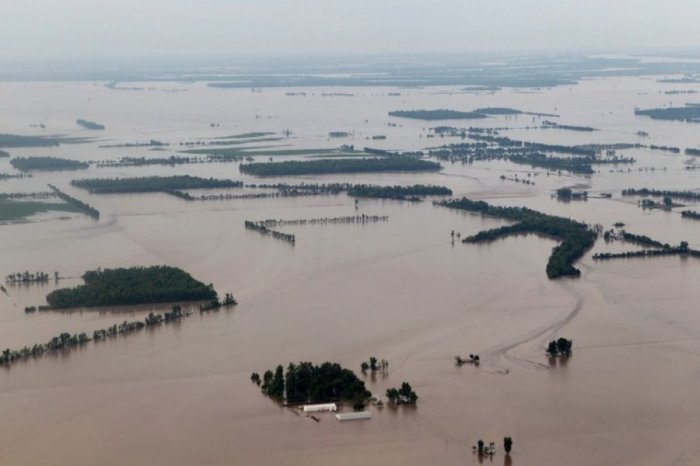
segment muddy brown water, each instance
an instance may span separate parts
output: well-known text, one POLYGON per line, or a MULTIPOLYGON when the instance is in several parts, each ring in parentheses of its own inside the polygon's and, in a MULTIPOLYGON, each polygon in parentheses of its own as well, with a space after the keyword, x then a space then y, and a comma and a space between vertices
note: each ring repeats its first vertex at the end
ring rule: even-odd
MULTIPOLYGON (((39 173, 29 179, 0 181, 1 192, 41 190, 50 181, 101 210, 98 223, 80 215, 61 220, 48 213, 30 223, 0 226, 0 275, 26 270, 60 271, 62 285, 78 285, 80 273, 93 268, 167 263, 181 267, 222 292, 233 291, 240 304, 231 310, 189 317, 183 321, 0 369, 0 464, 166 464, 387 464, 479 464, 470 447, 480 438, 497 443, 494 465, 503 463, 502 437, 514 438, 512 464, 700 465, 699 433, 700 261, 676 258, 595 262, 591 257, 595 251, 636 249, 629 245, 601 242, 577 264, 583 272, 581 279, 548 280, 543 270, 554 240, 522 235, 483 245, 451 244, 449 231, 470 234, 505 222, 424 204, 360 199, 358 210, 346 195, 301 198, 188 202, 162 194, 93 196, 68 185, 78 177, 185 173, 245 180, 234 163, 142 168, 96 168, 74 173, 39 173), (373 408, 373 420, 342 423, 324 414, 319 424, 265 398, 249 380, 250 373, 294 361, 334 361, 356 370, 371 354, 389 360, 389 375, 364 378, 376 397, 408 380, 420 396, 416 408, 373 408), (305 225, 280 228, 297 236, 296 246, 243 229, 244 219, 333 217, 358 214, 389 215, 389 222, 363 225, 305 225), (547 341, 559 335, 574 339, 574 355, 569 361, 548 361, 543 352, 547 341), (484 362, 480 367, 454 367, 453 356, 479 352, 484 362)), ((282 142, 290 147, 335 147, 343 143, 384 148, 417 149, 447 141, 425 136, 431 123, 387 118, 386 112, 398 108, 471 108, 494 105, 561 114, 560 123, 600 127, 597 133, 526 129, 533 117, 497 118, 474 125, 518 127, 505 133, 514 138, 569 144, 589 142, 635 142, 700 147, 697 126, 634 117, 632 108, 684 102, 688 96, 659 95, 665 87, 643 78, 610 78, 529 94, 507 91, 487 95, 435 93, 436 88, 401 90, 401 97, 388 97, 388 89, 342 89, 355 97, 323 97, 319 88, 305 98, 284 96, 290 90, 224 90, 179 83, 154 84, 152 91, 112 91, 97 83, 2 83, 0 91, 14 112, 0 115, 1 132, 34 134, 28 125, 45 121, 50 132, 81 136, 100 135, 101 141, 55 148, 9 149, 13 155, 56 155, 91 161, 129 155, 172 155, 140 148, 98 149, 99 144, 155 139, 175 142, 251 131, 292 129, 296 137, 282 142), (107 131, 95 134, 74 127, 77 117, 105 123, 107 131), (327 140, 328 131, 355 130, 355 139, 327 140), (373 134, 387 134, 387 141, 367 141, 373 134), (651 138, 638 139, 637 130, 649 131, 651 138), (186 88, 187 92, 165 93, 163 89, 186 88)), ((620 188, 698 189, 697 171, 684 170, 688 156, 641 150, 621 151, 639 159, 630 172, 612 173, 608 167, 591 177, 546 175, 543 170, 504 163, 446 164, 442 173, 311 176, 282 181, 394 184, 432 183, 450 186, 456 193, 505 205, 521 205, 610 227, 618 220, 630 231, 673 243, 685 240, 700 249, 699 223, 681 218, 679 212, 641 211, 634 200, 619 197, 620 188), (550 197, 561 185, 615 194, 614 198, 564 204, 550 197), (530 186, 499 179, 500 174, 528 176, 537 184, 530 186)), ((13 348, 44 341, 63 331, 81 332, 143 317, 152 307, 24 314, 24 306, 40 304, 52 284, 7 286, 9 296, 0 293, 0 346, 13 348)), ((7 161, 0 158, 0 171, 10 171, 7 161)))

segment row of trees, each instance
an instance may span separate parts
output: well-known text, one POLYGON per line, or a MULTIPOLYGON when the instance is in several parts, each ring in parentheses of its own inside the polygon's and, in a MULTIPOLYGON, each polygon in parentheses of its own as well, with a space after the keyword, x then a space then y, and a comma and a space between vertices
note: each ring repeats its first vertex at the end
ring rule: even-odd
MULTIPOLYGON (((20 272, 8 274, 5 278, 5 282, 10 284, 21 283, 44 282, 44 283, 49 281, 50 275, 47 273, 39 271, 32 273, 25 271, 24 273, 20 272)), ((55 280, 58 280, 58 272, 54 272, 53 276, 55 280)))
POLYGON ((16 157, 9 161, 11 165, 18 170, 26 172, 31 171, 53 171, 76 170, 90 168, 88 163, 68 159, 53 157, 16 157))
POLYGON ((651 109, 635 109, 635 115, 649 116, 653 119, 685 121, 690 122, 700 122, 700 106, 687 104, 686 106, 680 107, 655 108, 651 109))
POLYGON ((96 220, 99 219, 100 215, 99 211, 90 205, 74 197, 67 194, 56 187, 56 186, 49 184, 49 188, 52 189, 55 194, 65 202, 71 205, 76 208, 80 211, 96 220))
POLYGON ((700 251, 691 249, 686 241, 682 241, 677 247, 666 247, 659 249, 646 249, 642 250, 617 253, 598 253, 593 255, 593 260, 607 260, 624 258, 657 257, 661 256, 682 255, 700 258, 700 251))
POLYGON ((142 304, 166 302, 212 300, 217 299, 217 294, 211 285, 206 285, 179 268, 167 266, 152 266, 96 270, 87 272, 82 276, 86 284, 73 288, 58 289, 48 294, 46 299, 52 308, 66 308, 142 304))
POLYGON ((562 240, 553 250, 547 263, 546 272, 548 277, 552 279, 564 276, 579 276, 581 271, 572 265, 577 260, 588 250, 592 247, 598 235, 584 223, 561 217, 546 214, 526 208, 492 206, 483 201, 473 201, 465 197, 458 200, 443 201, 436 204, 446 207, 476 212, 517 222, 513 225, 483 231, 461 240, 465 243, 475 243, 491 241, 510 235, 536 233, 562 240))
POLYGON ((643 188, 638 189, 631 188, 622 190, 622 196, 641 196, 664 197, 685 199, 692 200, 700 200, 700 193, 692 191, 659 190, 655 189, 643 188))
POLYGON ((283 240, 293 245, 295 244, 295 235, 285 233, 270 229, 261 222, 258 222, 247 220, 244 221, 245 228, 251 230, 256 231, 264 235, 269 235, 277 239, 283 240))
POLYGON ((352 159, 332 159, 301 161, 289 161, 270 163, 257 163, 241 164, 239 168, 241 172, 261 177, 284 176, 292 176, 316 174, 353 173, 399 171, 436 171, 441 169, 440 164, 405 156, 352 159))
POLYGON ((410 186, 381 186, 361 184, 350 186, 347 191, 349 196, 388 199, 405 200, 409 197, 414 196, 447 196, 452 195, 452 190, 443 186, 426 185, 418 184, 410 186))
POLYGON ((174 305, 171 310, 162 314, 151 313, 142 321, 126 321, 103 329, 95 330, 91 339, 87 333, 73 334, 63 333, 53 338, 46 343, 27 346, 17 350, 5 349, 0 355, 0 365, 8 365, 21 360, 38 357, 44 354, 81 346, 93 340, 97 341, 140 330, 144 328, 171 322, 181 319, 189 314, 183 312, 180 306, 174 305))
POLYGON ((158 176, 127 178, 103 178, 74 180, 70 183, 77 187, 88 190, 89 192, 101 194, 110 193, 128 193, 151 192, 161 192, 170 190, 193 189, 232 188, 242 187, 243 183, 239 181, 195 177, 187 175, 162 177, 158 176))
POLYGON ((257 224, 269 227, 288 225, 305 225, 344 224, 358 223, 360 224, 381 222, 388 221, 389 217, 387 216, 383 216, 361 214, 352 216, 332 217, 287 220, 279 219, 267 219, 256 222, 257 224))
POLYGON ((425 120, 431 121, 432 120, 468 119, 478 119, 487 118, 487 113, 471 112, 467 112, 445 109, 429 110, 421 109, 419 110, 405 110, 391 111, 387 114, 394 117, 414 119, 425 120))
POLYGON ((466 129, 461 132, 454 128, 445 127, 439 129, 450 135, 459 135, 472 139, 478 142, 452 144, 428 151, 429 156, 452 161, 461 161, 465 163, 470 163, 477 161, 507 160, 514 163, 558 171, 563 170, 581 174, 594 174, 593 165, 602 164, 629 164, 637 162, 633 158, 616 155, 614 150, 608 150, 604 156, 600 154, 602 149, 596 146, 572 146, 545 144, 516 140, 481 131, 477 131, 473 128, 466 129), (567 155, 566 157, 554 156, 550 153, 567 155))

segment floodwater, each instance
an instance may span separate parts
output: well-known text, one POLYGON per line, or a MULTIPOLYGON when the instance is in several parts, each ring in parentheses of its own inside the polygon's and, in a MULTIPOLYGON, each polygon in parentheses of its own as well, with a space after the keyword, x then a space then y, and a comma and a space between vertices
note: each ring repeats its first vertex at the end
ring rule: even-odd
MULTIPOLYGON (((233 163, 139 168, 92 168, 81 172, 39 173, 28 179, 0 181, 0 192, 45 190, 45 183, 55 184, 101 210, 101 220, 45 215, 28 224, 0 225, 0 275, 26 270, 60 271, 63 286, 76 286, 83 271, 100 267, 163 264, 178 266, 224 293, 232 290, 240 304, 233 309, 190 317, 180 322, 0 369, 0 465, 104 464, 417 465, 479 464, 470 447, 479 439, 496 442, 499 452, 486 464, 700 465, 700 396, 697 389, 700 378, 700 261, 678 257, 593 262, 593 252, 632 249, 630 245, 598 243, 579 263, 581 278, 549 281, 543 271, 554 240, 522 235, 479 246, 450 242, 450 230, 467 235, 505 222, 421 203, 361 199, 358 209, 346 195, 296 198, 189 202, 163 194, 92 195, 69 186, 71 178, 187 174, 254 181, 233 163), (364 379, 375 397, 407 380, 420 396, 416 408, 372 408, 373 420, 341 423, 327 414, 317 423, 264 397, 249 379, 250 373, 301 360, 337 362, 356 371, 372 355, 389 360, 389 375, 364 379), (389 215, 389 222, 361 225, 304 225, 279 228, 296 235, 296 246, 243 229, 244 219, 333 217, 358 214, 389 215), (548 340, 561 336, 574 339, 574 355, 567 361, 549 361, 543 352, 548 340), (483 365, 454 367, 453 356, 480 353, 483 365), (507 462, 501 447, 504 435, 514 438, 513 454, 507 462)), ((595 133, 525 128, 538 122, 529 115, 463 122, 464 126, 512 127, 502 134, 515 138, 564 144, 626 142, 700 148, 698 126, 636 117, 632 109, 693 102, 693 95, 664 95, 663 90, 700 88, 698 84, 657 84, 653 78, 610 78, 536 92, 505 90, 486 95, 441 88, 407 89, 369 88, 233 90, 188 83, 137 83, 144 91, 112 90, 99 83, 2 83, 1 133, 38 134, 32 124, 45 123, 46 133, 101 138, 89 143, 48 148, 8 149, 14 155, 50 155, 86 160, 172 155, 178 146, 154 153, 145 148, 97 148, 101 145, 156 139, 171 143, 257 131, 293 131, 293 138, 259 145, 285 144, 284 148, 363 147, 415 150, 455 140, 428 138, 426 128, 444 123, 393 119, 386 114, 393 109, 504 107, 562 115, 558 123, 599 127, 595 133), (78 117, 106 124, 107 131, 92 132, 75 128, 78 117), (353 138, 328 140, 329 131, 355 131, 353 138), (354 96, 322 96, 323 92, 349 93, 354 96), (285 95, 289 92, 307 92, 306 97, 285 95), (387 140, 366 140, 382 133, 387 140)), ((609 227, 622 220, 629 231, 672 243, 683 240, 700 249, 699 223, 681 218, 679 212, 641 211, 635 200, 619 197, 622 188, 698 189, 697 171, 684 169, 691 156, 639 149, 622 152, 639 160, 628 173, 604 166, 592 177, 560 175, 505 162, 445 163, 441 173, 310 176, 278 181, 447 185, 456 193, 502 205, 520 205, 609 227), (550 197, 562 185, 615 196, 563 204, 550 197), (535 186, 501 180, 500 175, 530 177, 535 186)), ((144 316, 152 307, 24 314, 24 306, 40 304, 55 284, 7 287, 9 296, 0 293, 0 346, 13 348, 44 341, 61 332, 88 331, 144 316)), ((6 159, 0 159, 0 172, 12 172, 6 159)))

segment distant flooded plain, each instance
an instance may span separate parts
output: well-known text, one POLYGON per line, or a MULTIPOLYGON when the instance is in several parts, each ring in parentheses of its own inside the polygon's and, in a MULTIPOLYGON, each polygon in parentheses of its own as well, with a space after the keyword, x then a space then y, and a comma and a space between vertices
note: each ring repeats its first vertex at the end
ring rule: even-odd
MULTIPOLYGON (((92 194, 70 185, 71 179, 185 174, 261 183, 361 183, 381 185, 435 184, 450 187, 454 194, 505 206, 523 206, 609 228, 621 221, 629 231, 676 245, 683 240, 700 249, 700 222, 682 218, 679 210, 644 210, 619 192, 624 188, 700 189, 693 156, 640 148, 619 151, 638 160, 633 166, 598 166, 592 176, 557 173, 504 161, 444 162, 440 172, 326 175, 261 179, 239 173, 239 162, 133 167, 97 167, 71 172, 35 172, 31 178, 0 180, 0 193, 45 191, 48 182, 100 210, 100 220, 65 212, 41 214, 25 222, 0 224, 0 275, 37 270, 66 277, 57 283, 5 285, 8 294, 0 293, 0 348, 16 348, 46 341, 62 332, 88 332, 167 309, 167 305, 24 313, 25 306, 44 304, 46 294, 57 287, 76 286, 85 270, 159 264, 178 266, 220 292, 234 292, 239 306, 210 314, 196 312, 180 322, 0 368, 0 464, 74 464, 453 465, 457 464, 700 465, 700 398, 698 394, 700 343, 700 260, 680 257, 593 261, 594 252, 636 249, 628 244, 599 241, 577 264, 581 277, 548 280, 544 268, 555 241, 529 234, 477 245, 451 241, 451 230, 464 237, 508 222, 421 202, 352 198, 344 195, 189 202, 164 193, 92 194), (420 396, 416 407, 372 407, 372 420, 341 423, 324 414, 317 423, 263 396, 249 374, 298 361, 337 362, 357 372, 375 396, 383 399, 386 389, 408 380, 420 396), (339 217, 361 214, 389 216, 387 223, 288 225, 279 229, 297 236, 294 245, 244 229, 244 220, 339 217), (548 341, 562 335, 574 341, 573 357, 551 361, 544 352, 548 341), (359 365, 373 355, 390 361, 388 375, 361 376, 359 365), (589 191, 588 201, 563 203, 551 196, 560 186, 589 191), (481 459, 471 451, 478 439, 497 443, 494 459, 481 459), (480 354, 481 366, 455 366, 455 355, 480 354), (513 453, 508 460, 501 449, 504 435, 514 438, 513 453), (510 181, 516 175, 535 184, 510 181)), ((179 143, 268 131, 272 140, 239 144, 257 150, 254 161, 269 161, 269 152, 287 149, 336 149, 342 144, 411 152, 462 140, 432 136, 434 126, 507 128, 500 133, 514 139, 553 144, 634 143, 700 148, 699 124, 655 120, 634 115, 634 109, 693 103, 693 95, 663 93, 678 88, 700 90, 700 84, 659 84, 652 78, 605 78, 549 89, 464 92, 457 88, 215 89, 200 83, 137 83, 144 90, 115 90, 97 82, 0 83, 5 110, 0 116, 0 133, 95 138, 79 144, 6 149, 13 156, 51 156, 94 162, 130 157, 164 157, 198 147, 179 143), (493 117, 485 120, 425 121, 388 117, 389 110, 448 108, 465 112, 481 107, 502 107, 559 115, 557 123, 599 128, 593 133, 539 128, 542 118, 528 115, 493 117), (156 151, 148 147, 110 147, 154 139, 170 145, 156 151), (89 131, 74 124, 80 117, 106 125, 103 131, 89 131), (333 131, 349 132, 346 138, 329 138, 333 131)), ((308 160, 312 155, 273 156, 274 160, 308 160)), ((8 160, 0 158, 0 173, 15 173, 8 160)), ((244 187, 215 193, 252 192, 244 187)))

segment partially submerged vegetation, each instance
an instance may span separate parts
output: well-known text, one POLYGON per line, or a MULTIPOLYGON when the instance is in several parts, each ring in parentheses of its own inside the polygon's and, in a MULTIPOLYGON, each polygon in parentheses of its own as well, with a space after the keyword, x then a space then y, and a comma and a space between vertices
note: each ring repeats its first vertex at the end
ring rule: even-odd
POLYGON ((358 159, 329 159, 306 161, 290 161, 271 163, 256 163, 242 164, 239 168, 241 172, 261 177, 310 175, 316 174, 357 173, 397 171, 437 171, 442 167, 437 163, 404 156, 358 159))
POLYGON ((27 359, 40 357, 44 354, 67 350, 82 346, 94 339, 95 342, 138 331, 151 327, 178 321, 191 314, 183 311, 179 305, 174 305, 171 310, 161 314, 151 313, 143 320, 129 322, 125 320, 120 324, 115 324, 106 328, 95 330, 91 339, 85 332, 78 334, 62 333, 45 343, 28 346, 16 350, 6 349, 0 354, 0 365, 9 365, 27 359))
POLYGON ((59 189, 55 186, 49 183, 49 187, 53 192, 53 193, 65 202, 77 210, 97 220, 101 216, 98 210, 88 204, 83 202, 76 198, 67 194, 59 189))
POLYGON ((693 211, 687 210, 685 210, 681 212, 682 217, 685 218, 689 218, 695 220, 700 220, 700 213, 693 211))
POLYGON ((380 371, 383 375, 388 375, 388 371, 389 363, 387 360, 383 359, 380 360, 374 356, 371 356, 368 361, 363 361, 361 364, 361 370, 364 374, 369 371, 373 374, 380 371))
POLYGON ((678 246, 663 245, 665 246, 657 249, 646 249, 617 253, 598 253, 593 255, 593 260, 609 260, 613 259, 642 258, 677 255, 700 258, 700 251, 691 249, 686 241, 682 241, 678 246))
MULTIPOLYGON (((48 283, 50 276, 48 273, 40 271, 32 272, 26 271, 22 273, 20 272, 8 274, 5 278, 5 283, 10 284, 37 283, 48 283)), ((55 280, 58 280, 58 273, 55 271, 53 275, 55 280)))
POLYGON ((556 340, 553 340, 549 342, 546 352, 551 357, 570 357, 572 352, 572 348, 573 342, 572 340, 561 337, 556 340))
POLYGON ((394 404, 404 404, 415 405, 417 401, 418 397, 416 393, 408 382, 403 382, 400 388, 390 388, 386 390, 386 395, 390 402, 394 404))
POLYGON ((187 189, 237 188, 243 186, 242 182, 222 179, 206 178, 202 178, 185 175, 177 176, 162 177, 158 176, 127 178, 101 178, 74 180, 70 183, 77 187, 87 190, 92 193, 102 194, 113 193, 133 193, 156 192, 166 192, 170 190, 187 189))
POLYGON ((582 191, 578 192, 574 191, 570 188, 566 187, 563 187, 556 190, 556 196, 558 200, 561 200, 566 202, 570 201, 587 200, 588 198, 588 191, 582 191))
POLYGON ((574 267, 573 263, 595 244, 597 234, 584 223, 561 217, 541 213, 527 208, 513 207, 502 207, 492 206, 483 201, 473 201, 465 197, 458 200, 443 201, 436 204, 447 207, 479 213, 518 222, 512 225, 484 231, 463 239, 463 243, 475 243, 491 241, 515 234, 529 234, 534 233, 560 239, 561 243, 553 249, 548 261, 546 269, 547 276, 551 279, 567 276, 580 276, 580 270, 574 267))
POLYGON ((700 193, 692 191, 661 190, 645 188, 636 189, 632 188, 622 190, 622 196, 641 196, 664 197, 677 198, 689 200, 700 200, 700 193))
POLYGON ((472 139, 477 142, 465 142, 446 145, 429 150, 428 154, 432 157, 453 162, 472 163, 476 161, 506 160, 518 164, 523 164, 555 171, 567 171, 579 174, 594 174, 593 165, 607 164, 614 165, 635 163, 635 159, 618 155, 615 149, 607 148, 603 154, 603 146, 571 146, 539 143, 517 140, 499 136, 494 130, 485 130, 477 128, 462 129, 447 127, 433 128, 436 134, 455 136, 472 139), (561 156, 551 154, 563 154, 561 156))
POLYGON ((336 363, 326 362, 320 365, 315 365, 310 362, 301 362, 297 364, 290 363, 285 371, 282 365, 278 365, 274 370, 266 370, 261 378, 256 372, 251 375, 251 380, 259 386, 264 394, 281 402, 285 402, 289 404, 318 403, 337 401, 344 401, 352 403, 354 407, 363 406, 372 395, 365 387, 364 382, 357 377, 354 372, 336 363))
POLYGON ((700 122, 700 105, 696 104, 687 104, 682 107, 671 107, 647 109, 635 109, 635 115, 648 116, 653 119, 682 121, 696 123, 700 122))
POLYGON ((281 219, 269 219, 258 221, 253 223, 267 227, 271 227, 289 225, 314 225, 337 224, 358 224, 384 222, 388 220, 389 216, 383 216, 361 214, 352 216, 332 217, 287 220, 281 219))
POLYGON ((588 126, 584 126, 568 125, 560 124, 556 122, 546 120, 542 122, 543 128, 547 128, 565 130, 584 132, 590 132, 597 131, 597 129, 588 126))
POLYGON ((447 196, 452 195, 452 190, 442 186, 420 185, 408 186, 385 186, 363 185, 353 185, 348 188, 348 195, 354 197, 380 198, 384 199, 407 200, 420 200, 420 196, 447 196))
POLYGON ((104 130, 105 126, 101 124, 91 121, 83 119, 77 119, 76 123, 86 129, 91 130, 104 130))
POLYGON ((0 147, 8 148, 29 147, 40 147, 59 146, 59 138, 55 137, 37 136, 29 136, 10 134, 0 134, 0 147))
POLYGON ((88 163, 68 159, 53 157, 16 157, 11 160, 10 163, 13 167, 21 171, 27 172, 32 171, 54 171, 77 170, 90 168, 88 163))
POLYGON ((293 245, 295 244, 295 235, 281 232, 268 228, 263 222, 259 222, 255 221, 245 220, 244 225, 246 229, 256 231, 263 235, 268 235, 274 238, 282 240, 287 242, 293 245))
POLYGON ((174 302, 212 300, 218 297, 213 287, 198 281, 179 268, 166 266, 150 266, 87 271, 83 276, 85 284, 74 288, 59 289, 49 293, 46 298, 49 305, 54 308, 68 308, 144 304, 174 302))
POLYGON ((485 113, 458 111, 445 109, 429 110, 422 109, 420 110, 401 110, 389 112, 389 116, 430 121, 435 120, 478 119, 479 119, 488 117, 485 113))
POLYGON ((79 211, 75 206, 62 202, 56 202, 33 200, 26 200, 4 199, 0 199, 0 222, 14 222, 23 221, 29 217, 37 214, 51 212, 67 212, 74 213, 79 211))

